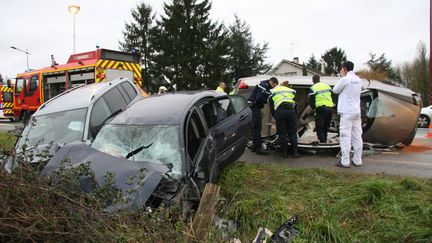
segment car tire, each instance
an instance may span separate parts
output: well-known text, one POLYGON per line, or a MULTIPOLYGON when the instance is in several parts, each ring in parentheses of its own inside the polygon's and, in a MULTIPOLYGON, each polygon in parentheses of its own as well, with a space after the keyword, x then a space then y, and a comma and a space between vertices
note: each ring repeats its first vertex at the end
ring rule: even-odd
POLYGON ((430 124, 430 118, 427 116, 423 114, 421 114, 418 119, 418 127, 421 128, 428 128, 430 124))
POLYGON ((413 141, 415 137, 417 131, 417 127, 416 127, 407 138, 408 139, 403 140, 405 141, 401 143, 405 144, 403 145, 409 146, 413 141))

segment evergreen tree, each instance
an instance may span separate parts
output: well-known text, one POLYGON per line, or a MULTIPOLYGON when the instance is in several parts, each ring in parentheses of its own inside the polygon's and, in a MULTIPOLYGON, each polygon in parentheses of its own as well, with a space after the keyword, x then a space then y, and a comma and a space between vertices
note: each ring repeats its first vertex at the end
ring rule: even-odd
POLYGON ((212 22, 209 18, 209 12, 211 8, 211 4, 209 0, 204 0, 198 3, 197 0, 173 0, 172 2, 164 5, 164 14, 157 23, 157 27, 152 31, 152 45, 155 51, 154 62, 155 60, 155 71, 160 75, 165 75, 172 83, 176 85, 177 90, 192 90, 210 87, 214 87, 216 83, 222 81, 226 64, 227 44, 224 35, 223 25, 212 22))
POLYGON ((371 72, 385 73, 386 78, 397 82, 401 82, 401 78, 398 72, 395 71, 392 66, 392 61, 387 59, 385 56, 385 53, 381 54, 382 55, 377 58, 376 59, 376 54, 370 53, 369 52, 370 58, 366 63, 368 66, 371 72))
POLYGON ((125 29, 123 32, 123 36, 124 40, 119 42, 120 49, 127 52, 137 52, 140 56, 140 61, 142 66, 143 80, 147 81, 151 79, 149 70, 150 70, 152 66, 152 49, 150 41, 150 32, 154 25, 154 15, 152 15, 152 7, 142 2, 137 5, 135 10, 134 8, 131 12, 133 19, 130 23, 125 23, 125 29))
POLYGON ((314 55, 312 54, 307 63, 306 64, 307 67, 312 68, 316 70, 321 71, 321 63, 316 60, 314 55))
POLYGON ((347 59, 345 53, 342 49, 335 47, 326 51, 322 56, 322 57, 326 63, 325 70, 324 68, 325 74, 330 75, 336 76, 340 71, 343 63, 347 61, 347 59))
POLYGON ((267 72, 272 66, 266 63, 265 62, 265 55, 268 49, 268 43, 261 44, 254 44, 251 32, 249 26, 237 16, 235 16, 235 20, 233 24, 228 27, 229 34, 228 40, 229 46, 228 69, 226 75, 226 79, 230 82, 236 82, 239 78, 257 75, 267 72))
POLYGON ((304 62, 303 61, 302 68, 302 74, 303 76, 307 76, 308 74, 306 66, 304 62))
POLYGON ((5 82, 3 77, 1 73, 0 75, 0 83, 4 83, 5 82))

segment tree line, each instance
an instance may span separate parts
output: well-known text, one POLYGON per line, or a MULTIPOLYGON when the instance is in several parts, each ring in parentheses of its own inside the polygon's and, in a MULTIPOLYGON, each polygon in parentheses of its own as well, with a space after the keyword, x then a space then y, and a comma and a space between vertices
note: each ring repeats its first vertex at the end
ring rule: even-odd
POLYGON ((232 85, 238 78, 266 73, 272 66, 265 62, 268 43, 258 44, 254 42, 249 26, 236 15, 233 24, 226 26, 210 19, 209 14, 211 7, 210 0, 199 1, 193 0, 174 0, 164 4, 163 13, 157 18, 151 6, 145 3, 140 3, 131 11, 133 20, 126 24, 123 33, 123 41, 119 41, 120 47, 123 51, 134 51, 140 54, 144 80, 150 80, 149 90, 154 92, 159 84, 172 85, 178 90, 192 90, 210 88, 215 88, 220 81, 224 81, 232 85))
MULTIPOLYGON (((224 81, 229 85, 233 85, 239 78, 263 74, 269 71, 271 66, 266 60, 266 54, 269 48, 268 43, 255 43, 249 26, 246 22, 235 16, 234 22, 227 26, 211 19, 208 15, 212 5, 210 0, 173 0, 164 4, 163 13, 158 16, 149 5, 144 2, 137 4, 136 8, 131 10, 132 21, 125 23, 123 34, 123 40, 119 42, 121 50, 140 54, 144 80, 149 80, 148 91, 155 92, 159 85, 167 85, 180 90, 214 89, 220 81, 224 81)), ((371 52, 366 63, 367 69, 357 71, 361 77, 405 86, 422 95, 424 104, 428 104, 429 62, 425 43, 419 42, 416 59, 395 67, 383 52, 380 56, 371 52)), ((303 64, 303 74, 306 67, 321 71, 321 58, 325 64, 323 70, 325 75, 337 76, 343 63, 348 59, 343 48, 334 47, 327 50, 321 55, 319 60, 312 54, 308 61, 303 64)))
MULTIPOLYGON (((429 61, 426 43, 420 41, 417 46, 417 51, 415 59, 396 66, 392 64, 392 61, 387 58, 385 53, 378 55, 375 53, 369 53, 369 59, 365 62, 367 69, 358 70, 357 73, 360 77, 373 80, 376 80, 395 85, 406 87, 421 95, 423 104, 425 106, 429 105, 429 95, 431 91, 429 89, 429 61)), ((338 47, 334 47, 326 51, 321 57, 324 61, 326 65, 324 68, 324 74, 334 76, 338 74, 342 64, 347 60, 344 50, 338 47)), ((318 61, 313 54, 312 54, 305 66, 311 68, 318 70, 321 70, 321 62, 318 61)))

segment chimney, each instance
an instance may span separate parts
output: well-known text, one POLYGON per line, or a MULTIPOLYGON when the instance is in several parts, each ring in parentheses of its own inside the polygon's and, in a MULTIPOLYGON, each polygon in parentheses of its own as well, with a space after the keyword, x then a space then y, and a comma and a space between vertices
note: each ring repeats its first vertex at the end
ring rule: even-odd
POLYGON ((294 57, 293 60, 295 63, 299 64, 299 58, 298 57, 294 57))

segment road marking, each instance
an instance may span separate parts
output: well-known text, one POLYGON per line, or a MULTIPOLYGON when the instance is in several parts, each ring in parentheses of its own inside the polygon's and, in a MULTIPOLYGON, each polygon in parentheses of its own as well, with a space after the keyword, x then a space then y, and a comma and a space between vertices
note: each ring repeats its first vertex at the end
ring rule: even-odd
POLYGON ((394 163, 407 165, 411 165, 426 166, 431 166, 432 168, 432 163, 428 163, 414 162, 406 162, 394 160, 387 160, 371 159, 363 159, 366 161, 370 161, 386 163, 394 163))

